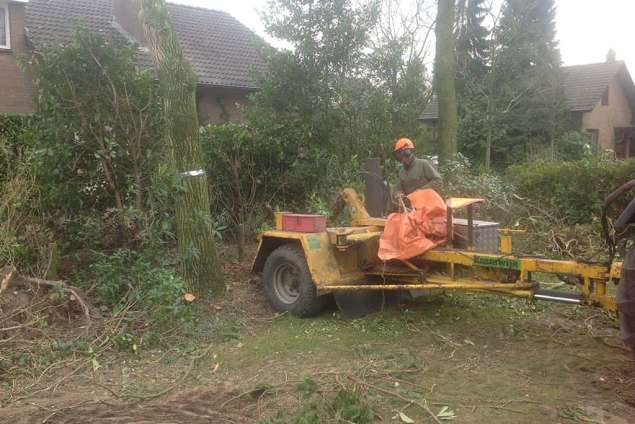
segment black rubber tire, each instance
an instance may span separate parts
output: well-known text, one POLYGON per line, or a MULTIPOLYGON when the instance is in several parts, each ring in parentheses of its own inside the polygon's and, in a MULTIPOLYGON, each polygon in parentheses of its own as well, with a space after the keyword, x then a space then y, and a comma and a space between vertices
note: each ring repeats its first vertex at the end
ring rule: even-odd
POLYGON ((321 312, 327 304, 329 297, 326 295, 322 296, 318 296, 315 284, 313 283, 309 269, 303 251, 296 245, 288 244, 280 247, 273 251, 266 260, 263 271, 263 281, 265 293, 270 303, 275 310, 279 312, 288 312, 297 317, 303 318, 314 316, 321 312), (277 272, 281 267, 292 268, 297 272, 297 299, 292 302, 288 302, 277 294, 274 281, 277 272))
POLYGON ((624 342, 631 350, 632 357, 635 359, 635 248, 631 248, 627 253, 623 264, 620 281, 618 286, 617 299, 619 314, 621 335, 624 342))

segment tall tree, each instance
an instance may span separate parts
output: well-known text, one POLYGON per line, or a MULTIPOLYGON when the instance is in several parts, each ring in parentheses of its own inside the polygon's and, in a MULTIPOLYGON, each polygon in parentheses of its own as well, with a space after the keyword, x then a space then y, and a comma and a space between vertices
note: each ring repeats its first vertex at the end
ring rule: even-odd
POLYGON ((417 119, 430 98, 432 91, 425 64, 430 42, 433 34, 436 8, 431 0, 383 0, 381 17, 378 22, 372 42, 372 51, 369 56, 368 64, 373 83, 378 90, 385 103, 385 108, 389 113, 389 137, 398 138, 406 135, 415 139, 420 135, 422 128, 417 119))
POLYGON ((504 139, 499 139, 496 147, 508 155, 522 153, 515 159, 530 159, 537 153, 547 148, 551 149, 551 157, 555 156, 555 139, 562 129, 562 124, 565 120, 566 107, 562 84, 561 67, 561 58, 556 37, 555 17, 556 11, 554 0, 507 0, 503 7, 501 20, 496 35, 500 48, 493 72, 496 86, 500 94, 497 99, 498 107, 506 112, 498 124, 504 129, 504 139))
POLYGON ((221 267, 217 257, 211 222, 209 193, 206 174, 198 170, 204 169, 202 149, 199 138, 199 126, 196 101, 197 76, 184 56, 176 35, 164 0, 136 0, 141 2, 140 20, 143 25, 145 38, 157 70, 162 97, 165 123, 165 139, 171 150, 171 161, 175 171, 179 177, 181 185, 176 206, 176 227, 181 273, 190 290, 200 295, 206 295, 208 291, 217 292, 224 288, 224 281, 221 267))
POLYGON ((309 127, 312 140, 298 140, 297 142, 309 141, 309 149, 336 146, 344 153, 350 155, 358 153, 359 139, 357 135, 347 130, 345 137, 342 131, 358 125, 357 112, 349 107, 358 99, 350 99, 364 93, 359 87, 368 46, 371 28, 375 25, 379 11, 379 0, 368 0, 360 2, 349 0, 269 0, 269 12, 265 16, 266 30, 274 37, 285 40, 293 47, 292 51, 287 50, 268 52, 266 59, 269 63, 268 72, 261 80, 261 91, 255 96, 260 115, 276 114, 276 119, 291 119, 296 123, 309 127))
POLYGON ((485 19, 489 11, 488 7, 485 3, 486 0, 459 0, 457 4, 456 29, 457 44, 456 48, 457 52, 457 76, 460 90, 462 80, 469 78, 477 80, 481 76, 487 71, 489 47, 488 39, 490 32, 485 23, 485 19))
POLYGON ((455 158, 457 151, 457 135, 458 117, 456 95, 456 63, 454 26, 455 20, 455 0, 438 0, 438 11, 436 25, 436 41, 435 78, 435 86, 439 104, 439 130, 440 158, 443 163, 455 158))
MULTIPOLYGON (((487 86, 492 54, 496 47, 491 45, 491 32, 485 22, 491 11, 485 0, 458 0, 457 7, 456 29, 457 39, 457 91, 459 119, 458 136, 459 151, 473 159, 480 159, 488 140, 487 101, 487 86)), ((491 24, 495 23, 496 17, 491 15, 491 24)))

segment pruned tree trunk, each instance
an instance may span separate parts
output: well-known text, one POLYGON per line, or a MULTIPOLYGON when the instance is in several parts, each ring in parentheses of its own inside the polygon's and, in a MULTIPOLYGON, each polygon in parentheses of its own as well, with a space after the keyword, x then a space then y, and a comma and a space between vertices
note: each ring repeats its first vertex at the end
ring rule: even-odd
POLYGON ((207 178, 204 173, 192 172, 204 169, 202 150, 199 138, 199 126, 196 99, 197 76, 184 56, 171 22, 165 0, 136 0, 141 2, 140 16, 143 26, 146 43, 153 58, 159 79, 160 89, 163 99, 166 130, 165 136, 171 152, 171 161, 175 171, 180 177, 182 184, 175 209, 178 250, 179 250, 181 273, 189 289, 201 296, 210 291, 218 292, 224 289, 224 281, 221 267, 217 257, 211 222, 209 196, 207 178))
POLYGON ((436 48, 435 71, 435 83, 439 106, 439 130, 440 158, 443 163, 453 159, 457 153, 457 138, 458 116, 456 96, 456 63, 454 21, 455 0, 438 0, 438 12, 436 24, 436 48))

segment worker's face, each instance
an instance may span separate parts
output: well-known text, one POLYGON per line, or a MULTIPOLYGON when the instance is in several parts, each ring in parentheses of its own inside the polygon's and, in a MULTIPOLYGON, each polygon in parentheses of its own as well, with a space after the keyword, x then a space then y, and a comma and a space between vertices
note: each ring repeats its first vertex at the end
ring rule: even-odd
POLYGON ((409 165, 414 159, 414 152, 410 149, 402 149, 396 152, 395 153, 395 157, 397 161, 398 161, 405 166, 409 165))

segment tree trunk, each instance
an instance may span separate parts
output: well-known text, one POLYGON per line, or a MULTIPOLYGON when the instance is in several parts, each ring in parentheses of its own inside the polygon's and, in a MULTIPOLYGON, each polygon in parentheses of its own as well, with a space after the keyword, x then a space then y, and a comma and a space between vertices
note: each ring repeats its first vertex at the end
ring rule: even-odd
POLYGON ((456 96, 456 62, 454 24, 454 0, 438 0, 438 12, 436 24, 436 48, 435 71, 435 83, 439 106, 439 138, 441 163, 454 159, 457 153, 457 138, 458 116, 456 96))
POLYGON ((244 214, 240 214, 243 215, 242 221, 238 226, 237 241, 237 256, 239 261, 243 260, 245 256, 246 233, 245 224, 244 220, 244 214))
POLYGON ((493 130, 492 125, 491 118, 488 117, 488 123, 486 144, 485 161, 485 170, 489 172, 491 168, 491 156, 492 148, 493 130))
POLYGON ((491 168, 492 143, 493 141, 493 113, 491 93, 492 92, 490 89, 490 94, 487 99, 486 121, 487 123, 487 133, 485 153, 485 169, 488 173, 491 168))
POLYGON ((175 210, 178 249, 181 273, 189 289, 200 296, 206 295, 209 291, 218 292, 225 288, 221 266, 217 256, 212 229, 207 178, 205 174, 189 173, 205 168, 202 159, 202 151, 199 138, 199 126, 196 101, 197 76, 185 58, 173 28, 166 5, 165 0, 136 0, 142 2, 141 17, 146 42, 155 63, 164 105, 165 123, 166 127, 165 136, 171 152, 171 163, 176 173, 180 176, 182 184, 175 210))

